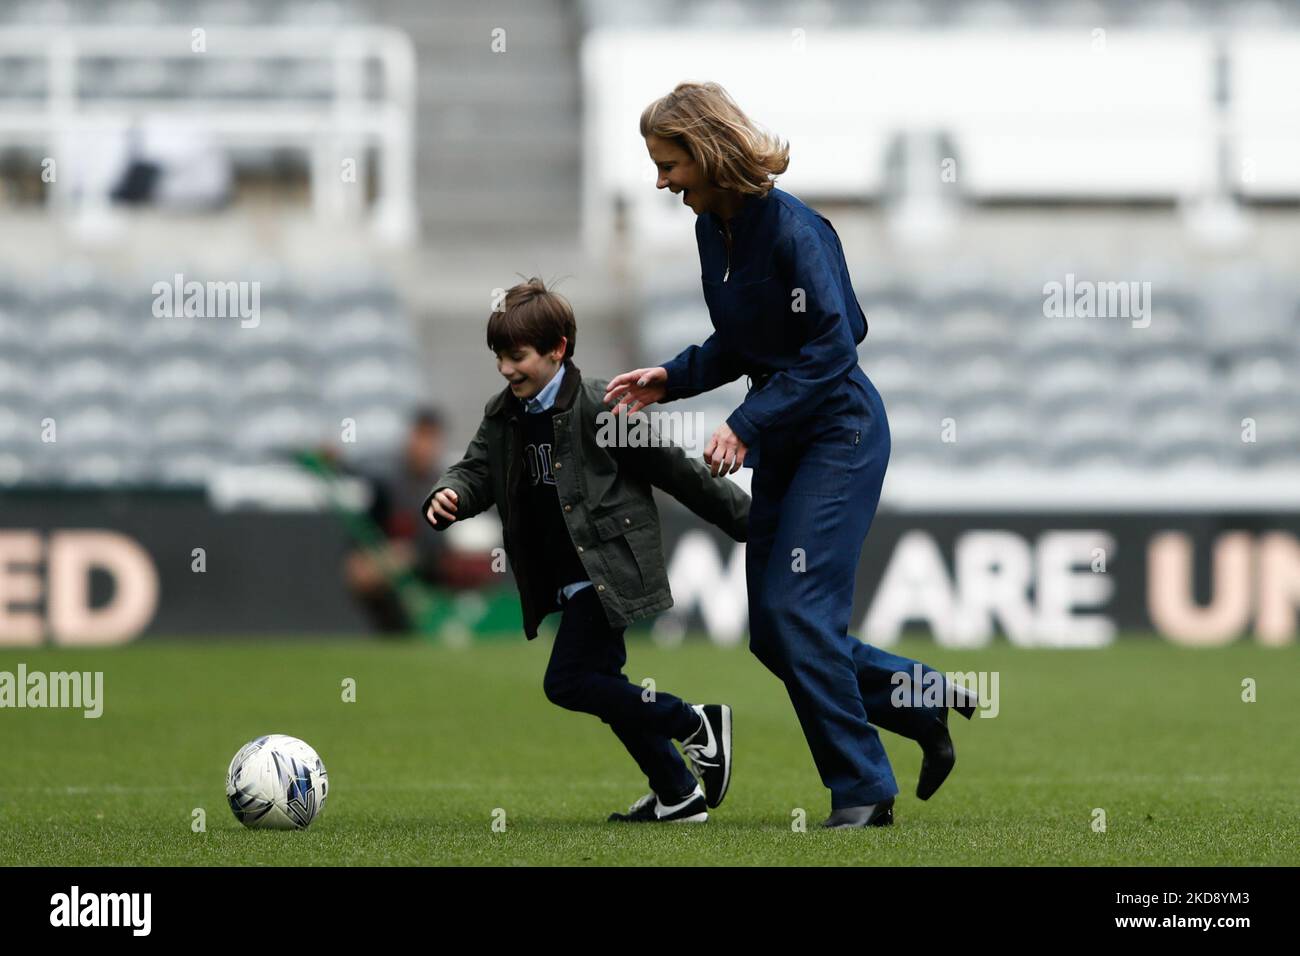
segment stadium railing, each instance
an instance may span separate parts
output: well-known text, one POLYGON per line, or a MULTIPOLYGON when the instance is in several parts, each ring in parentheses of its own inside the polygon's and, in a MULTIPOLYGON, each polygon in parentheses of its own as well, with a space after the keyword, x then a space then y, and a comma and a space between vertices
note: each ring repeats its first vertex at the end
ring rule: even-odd
MULTIPOLYGON (((343 219, 357 214, 364 192, 348 186, 341 172, 344 158, 356 161, 355 182, 368 182, 367 150, 376 153, 375 199, 369 222, 377 238, 401 244, 416 239, 418 224, 414 177, 415 53, 409 38, 399 30, 379 27, 312 28, 294 25, 279 27, 146 28, 115 26, 52 29, 17 26, 0 29, 0 62, 26 64, 27 88, 7 90, 0 113, 0 142, 50 150, 66 135, 97 131, 126 131, 142 118, 172 117, 215 141, 232 146, 300 150, 309 157, 313 211, 327 219, 343 219), (268 67, 269 86, 232 81, 219 90, 194 86, 178 97, 178 84, 100 86, 94 81, 144 61, 172 65, 185 62, 244 64, 250 70, 268 67), (325 65, 329 78, 320 90, 293 84, 276 85, 274 67, 294 67, 325 65)), ((58 188, 57 179, 48 194, 58 211, 73 214, 79 201, 58 188)))

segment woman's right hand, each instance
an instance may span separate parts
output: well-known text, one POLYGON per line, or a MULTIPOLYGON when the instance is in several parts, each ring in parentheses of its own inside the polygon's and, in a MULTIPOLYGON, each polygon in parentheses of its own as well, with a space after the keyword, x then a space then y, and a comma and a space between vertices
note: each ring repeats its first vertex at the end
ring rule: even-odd
POLYGON ((613 411, 617 415, 622 408, 628 414, 655 402, 662 401, 667 393, 667 370, 663 366, 638 369, 623 373, 610 380, 604 400, 608 405, 615 400, 613 411))

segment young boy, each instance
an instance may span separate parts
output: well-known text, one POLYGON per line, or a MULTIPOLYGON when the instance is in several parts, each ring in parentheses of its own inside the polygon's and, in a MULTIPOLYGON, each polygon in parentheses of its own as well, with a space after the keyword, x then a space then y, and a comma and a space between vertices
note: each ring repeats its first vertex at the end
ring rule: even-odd
POLYGON ((726 795, 731 773, 731 708, 726 705, 691 705, 659 689, 649 699, 621 672, 626 659, 623 630, 631 622, 672 606, 652 485, 660 487, 737 541, 745 541, 750 497, 732 481, 714 479, 702 462, 689 459, 681 448, 654 440, 635 443, 630 438, 642 429, 609 427, 605 380, 584 380, 573 360, 577 325, 569 302, 534 278, 507 290, 503 309, 489 317, 486 340, 508 385, 486 404, 484 418, 463 459, 438 479, 425 503, 425 518, 440 530, 496 505, 503 525, 505 549, 519 589, 527 639, 536 638, 538 622, 555 609, 563 612, 543 684, 547 698, 563 708, 597 715, 610 726, 649 780, 651 793, 608 820, 638 822, 704 822, 726 795), (671 741, 681 740, 690 771, 671 741), (618 435, 628 436, 627 447, 618 447, 618 435))

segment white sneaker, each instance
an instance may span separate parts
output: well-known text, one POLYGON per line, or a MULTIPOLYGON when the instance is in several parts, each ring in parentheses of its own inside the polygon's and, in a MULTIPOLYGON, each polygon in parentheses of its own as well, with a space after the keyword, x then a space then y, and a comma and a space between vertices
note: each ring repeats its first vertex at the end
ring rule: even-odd
POLYGON ((626 814, 613 813, 607 818, 610 822, 704 823, 708 818, 705 795, 701 788, 697 785, 693 792, 676 804, 666 805, 652 791, 635 802, 626 814))

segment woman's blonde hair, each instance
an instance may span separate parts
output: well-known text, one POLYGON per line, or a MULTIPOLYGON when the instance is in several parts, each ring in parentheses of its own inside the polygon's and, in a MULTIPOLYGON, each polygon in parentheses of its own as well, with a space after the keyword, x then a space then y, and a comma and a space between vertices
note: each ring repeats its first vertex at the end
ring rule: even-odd
POLYGON ((640 131, 643 138, 653 134, 681 146, 700 166, 706 178, 717 187, 764 196, 773 188, 775 176, 785 172, 789 164, 789 145, 754 124, 718 83, 685 83, 676 86, 672 92, 656 100, 646 107, 640 118, 640 131))

